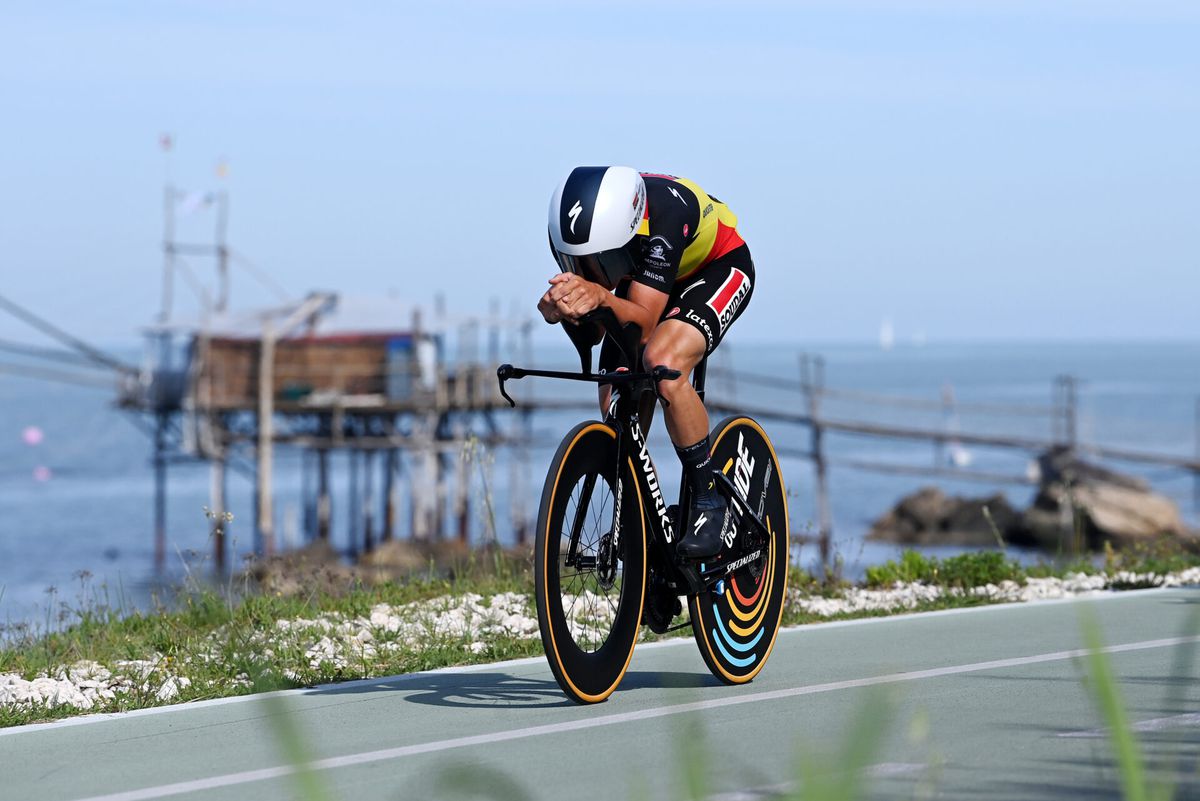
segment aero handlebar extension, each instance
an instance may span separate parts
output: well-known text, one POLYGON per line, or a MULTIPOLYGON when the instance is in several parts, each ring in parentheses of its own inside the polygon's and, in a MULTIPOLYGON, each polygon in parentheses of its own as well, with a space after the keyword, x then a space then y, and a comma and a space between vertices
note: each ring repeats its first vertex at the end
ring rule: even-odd
MULTIPOLYGON (((526 377, 543 377, 603 384, 622 384, 644 381, 653 381, 656 394, 663 399, 657 388, 660 381, 677 379, 682 375, 680 371, 660 365, 647 372, 631 372, 625 371, 597 374, 590 372, 591 345, 584 344, 584 337, 572 335, 571 339, 580 355, 582 371, 578 373, 520 368, 509 364, 501 364, 497 370, 501 396, 513 407, 517 405, 505 390, 505 382, 510 379, 520 379, 526 377)), ((589 322, 598 323, 624 354, 628 363, 635 362, 641 335, 640 327, 632 322, 621 326, 611 309, 601 307, 580 317, 580 323, 589 322)), ((574 333, 568 328, 568 334, 574 333)))

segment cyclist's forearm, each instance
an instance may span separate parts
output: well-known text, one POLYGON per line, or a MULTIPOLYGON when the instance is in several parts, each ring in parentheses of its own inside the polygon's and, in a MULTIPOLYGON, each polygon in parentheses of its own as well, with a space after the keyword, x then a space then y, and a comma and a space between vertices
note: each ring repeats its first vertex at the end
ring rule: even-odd
POLYGON ((622 323, 632 322, 639 325, 642 331, 641 344, 646 344, 658 321, 659 314, 635 302, 609 294, 602 304, 611 308, 618 319, 622 323))

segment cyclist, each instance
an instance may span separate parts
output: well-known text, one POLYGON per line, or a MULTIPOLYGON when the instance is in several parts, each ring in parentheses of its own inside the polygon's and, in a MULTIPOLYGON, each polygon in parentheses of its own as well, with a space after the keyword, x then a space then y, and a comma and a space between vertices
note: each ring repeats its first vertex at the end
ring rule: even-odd
MULTIPOLYGON (((753 290, 754 269, 749 250, 737 231, 737 218, 725 205, 689 180, 669 175, 642 173, 628 167, 576 167, 554 192, 549 209, 549 240, 561 273, 549 279, 550 286, 537 305, 547 323, 577 324, 578 318, 600 306, 610 307, 621 322, 637 322, 643 332, 644 366, 664 365, 681 372, 680 379, 661 382, 667 428, 691 486, 693 502, 678 552, 690 558, 714 556, 732 536, 733 521, 727 503, 715 487, 710 466, 709 419, 702 402, 687 377, 705 355, 712 352, 747 305, 753 290)), ((601 371, 617 368, 618 351, 606 341, 600 360, 601 371)), ((610 389, 601 387, 601 412, 607 409, 610 389)))

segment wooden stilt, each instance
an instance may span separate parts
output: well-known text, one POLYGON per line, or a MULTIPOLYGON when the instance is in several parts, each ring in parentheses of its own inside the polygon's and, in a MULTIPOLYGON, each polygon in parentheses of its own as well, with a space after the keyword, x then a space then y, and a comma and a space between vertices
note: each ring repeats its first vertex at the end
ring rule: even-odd
POLYGON ((227 504, 226 499, 226 459, 223 451, 211 461, 210 484, 210 521, 213 544, 214 566, 216 572, 221 575, 226 571, 227 565, 226 549, 228 521, 226 519, 227 504))
POLYGON ((155 447, 153 459, 155 480, 154 511, 154 558, 156 571, 161 573, 165 567, 166 533, 166 491, 167 479, 166 446, 166 429, 169 417, 161 412, 156 415, 155 440, 155 447))
POLYGON ((363 552, 368 553, 374 549, 374 500, 373 493, 374 451, 366 450, 363 457, 364 465, 363 531, 363 552))
POLYGON ((348 452, 349 464, 349 492, 348 515, 348 551, 352 558, 358 554, 361 505, 361 499, 359 487, 359 476, 358 453, 352 449, 348 452))
POLYGON ((396 518, 394 481, 397 464, 397 450, 389 447, 385 454, 383 498, 384 502, 383 527, 381 538, 382 542, 390 541, 394 536, 394 529, 396 518))
POLYGON ((811 432, 811 456, 814 466, 815 489, 818 524, 818 540, 821 563, 824 568, 830 565, 832 528, 828 493, 827 464, 823 447, 824 443, 824 429, 819 416, 820 394, 823 388, 823 361, 818 357, 814 359, 805 354, 801 361, 801 386, 806 398, 811 432))
POLYGON ((331 502, 329 488, 329 453, 328 449, 322 448, 317 451, 318 471, 318 484, 316 509, 317 525, 317 538, 326 541, 330 540, 331 518, 331 502))

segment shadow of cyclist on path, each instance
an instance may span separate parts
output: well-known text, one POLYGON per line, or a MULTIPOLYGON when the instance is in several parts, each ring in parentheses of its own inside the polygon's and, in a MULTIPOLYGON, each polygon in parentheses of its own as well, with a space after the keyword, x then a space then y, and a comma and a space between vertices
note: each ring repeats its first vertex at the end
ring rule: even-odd
MULTIPOLYGON (((575 707, 552 679, 518 676, 502 672, 465 672, 412 674, 373 681, 361 681, 343 685, 321 686, 310 693, 328 696, 363 694, 386 692, 401 694, 406 702, 436 706, 489 709, 575 707)), ((720 687, 720 683, 708 673, 629 671, 614 699, 629 691, 649 689, 666 689, 720 687)))

